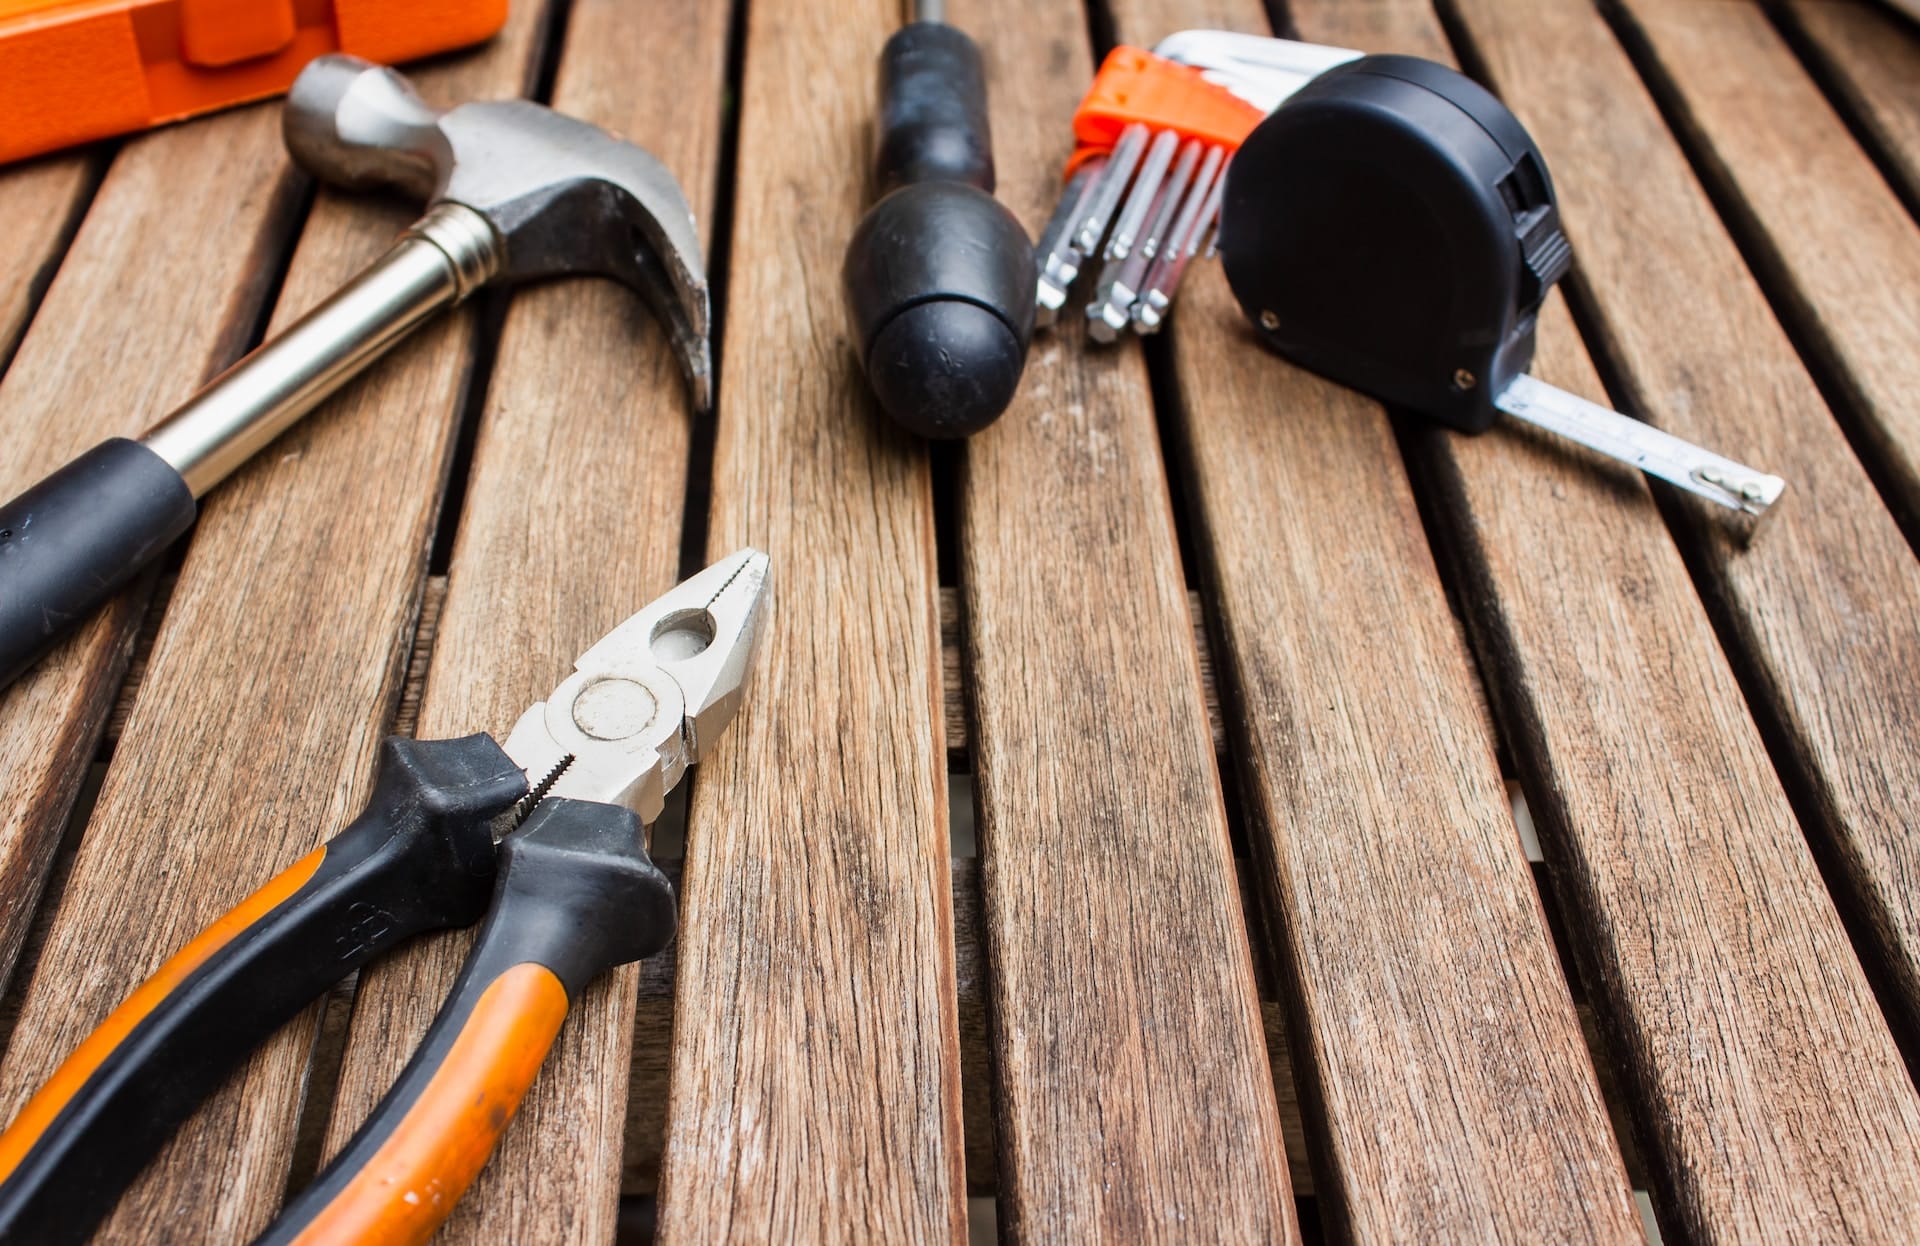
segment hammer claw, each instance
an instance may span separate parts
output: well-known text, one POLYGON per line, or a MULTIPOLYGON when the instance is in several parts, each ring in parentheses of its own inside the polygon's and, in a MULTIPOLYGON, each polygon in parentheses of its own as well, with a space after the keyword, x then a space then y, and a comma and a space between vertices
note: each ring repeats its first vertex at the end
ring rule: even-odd
POLYGON ((704 413, 711 410, 713 402, 713 379, 711 353, 710 304, 707 285, 699 268, 691 270, 672 262, 680 253, 670 248, 655 250, 635 248, 633 272, 624 275, 667 329, 695 411, 704 413))
POLYGON ((495 279, 513 281, 590 272, 620 280, 640 294, 667 329, 696 409, 707 410, 712 397, 708 290, 691 210, 675 178, 652 154, 593 125, 523 100, 468 103, 439 114, 418 99, 402 74, 353 57, 329 54, 308 64, 287 99, 284 123, 289 148, 297 162, 323 180, 356 188, 387 184, 428 200, 429 210, 454 203, 484 217, 499 246, 485 267, 495 279))

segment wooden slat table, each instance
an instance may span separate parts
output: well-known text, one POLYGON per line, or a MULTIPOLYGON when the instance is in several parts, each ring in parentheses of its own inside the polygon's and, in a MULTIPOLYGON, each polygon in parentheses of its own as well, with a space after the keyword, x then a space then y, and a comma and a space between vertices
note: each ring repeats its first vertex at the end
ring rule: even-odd
MULTIPOLYGON (((1463 64, 1515 107, 1551 159, 1578 267, 1543 313, 1537 374, 1788 477, 1787 497, 1751 539, 1634 474, 1513 430, 1468 440, 1414 426, 1253 347, 1215 264, 1195 269, 1163 338, 1104 350, 1073 326, 1038 339, 1014 409, 968 445, 927 447, 886 427, 865 397, 839 295, 839 254, 867 199, 876 52, 899 16, 893 0, 520 0, 498 40, 418 72, 435 100, 529 93, 643 141, 687 186, 715 276, 720 402, 711 420, 691 414, 660 332, 625 290, 581 281, 489 297, 411 342, 217 491, 178 554, 0 700, 0 976, 6 979, 0 1105, 9 1117, 79 1038, 178 943, 357 808, 382 734, 500 731, 609 625, 709 558, 750 542, 773 554, 777 600, 741 721, 655 832, 683 905, 678 946, 600 983, 579 1007, 497 1156, 442 1235, 444 1242, 1608 1240, 1920 1240, 1920 398, 1920 29, 1864 0, 1290 0, 1285 34, 1463 64)), ((379 249, 407 208, 312 190, 285 162, 271 103, 0 172, 0 490, 10 493, 100 436, 136 431, 379 249)), ((408 947, 288 1026, 190 1122, 107 1222, 102 1241, 246 1242, 357 1125, 422 1033, 469 940, 460 931, 408 947)), ((1201 26, 1272 32, 1255 0, 953 0, 987 58, 1002 198, 1036 231, 1053 205, 1073 107, 1105 45, 1201 26)))

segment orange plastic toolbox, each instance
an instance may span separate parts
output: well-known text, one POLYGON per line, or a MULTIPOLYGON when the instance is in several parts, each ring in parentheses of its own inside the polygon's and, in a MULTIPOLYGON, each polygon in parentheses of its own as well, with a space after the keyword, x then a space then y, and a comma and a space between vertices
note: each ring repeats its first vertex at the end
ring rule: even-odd
POLYGON ((105 137, 284 92, 307 60, 330 51, 346 51, 380 62, 396 62, 486 39, 504 24, 508 0, 0 0, 0 162, 105 137))

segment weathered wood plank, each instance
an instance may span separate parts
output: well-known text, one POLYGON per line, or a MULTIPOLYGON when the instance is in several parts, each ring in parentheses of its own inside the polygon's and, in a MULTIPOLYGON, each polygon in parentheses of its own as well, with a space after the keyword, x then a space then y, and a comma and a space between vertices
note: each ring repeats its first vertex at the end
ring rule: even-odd
MULTIPOLYGON (((964 754, 970 746, 962 652, 963 610, 959 589, 941 588, 940 592, 942 660, 941 669, 944 693, 946 741, 950 754, 964 754)), ((1214 753, 1225 753, 1226 735, 1217 694, 1214 667, 1206 620, 1206 606, 1198 592, 1190 590, 1185 594, 1190 631, 1200 673, 1209 738, 1214 753)))
MULTIPOLYGON (((964 1144, 967 1187, 970 1193, 991 1195, 995 1188, 993 1126, 983 990, 983 951, 979 918, 978 859, 957 856, 949 863, 955 926, 956 984, 964 1100, 964 1144)), ((643 964, 639 983, 620 1190, 622 1198, 656 1192, 666 1128, 676 957, 671 949, 643 964)), ((681 875, 679 860, 659 860, 660 867, 677 886, 681 875)))
POLYGON ((1835 86, 1851 112, 1874 139, 1893 176, 1902 184, 1909 203, 1920 203, 1920 68, 1920 28, 1887 9, 1883 0, 1782 0, 1770 6, 1788 28, 1800 34, 1829 82, 1835 86))
MULTIPOLYGON (((276 110, 261 106, 128 141, 104 178, 0 386, 0 496, 10 496, 107 436, 136 434, 238 354, 255 324, 287 241, 300 196, 281 155, 276 110)), ((12 687, 0 692, 0 789, 11 794, 0 808, 0 979, 10 975, 82 775, 94 748, 147 595, 144 585, 129 590, 12 687)), ((60 181, 78 178, 76 157, 9 174, 43 210, 56 208, 60 181)), ((9 250, 12 276, 28 283, 48 240, 38 249, 9 250)), ((29 293, 24 287, 4 286, 11 318, 25 315, 29 293)), ((18 1100, 0 1100, 8 1115, 18 1100)))
MULTIPOLYGON (((985 950, 980 916, 979 859, 955 856, 950 864, 955 922, 956 973, 965 1115, 966 1178, 970 1195, 991 1196, 998 1190, 985 992, 985 950)), ((621 1191, 623 1197, 654 1194, 664 1138, 675 959, 671 949, 644 965, 640 979, 621 1191)), ((1264 993, 1259 1006, 1294 1193, 1310 1197, 1313 1192, 1299 1107, 1295 1096, 1280 1005, 1264 993)), ((677 882, 679 862, 662 861, 662 869, 677 882)), ((1252 903, 1245 875, 1240 879, 1243 900, 1252 903)))
POLYGON ((89 191, 103 156, 84 152, 45 158, 0 170, 0 214, 11 226, 0 238, 0 369, 10 359, 36 303, 52 280, 64 251, 63 246, 88 203, 89 191))
MULTIPOLYGON (((185 939, 347 820, 366 791, 380 730, 392 710, 470 355, 471 325, 464 314, 435 323, 210 495, 155 647, 143 694, 116 752, 0 1068, 0 1102, 10 1114, 103 1015, 185 939)), ((187 1124, 136 1184, 102 1232, 106 1240, 246 1241, 274 1210, 286 1177, 317 1007, 283 1030, 187 1124)), ((274 321, 282 325, 384 249, 416 208, 322 195, 297 250, 274 321)), ((227 187, 257 166, 282 169, 274 108, 235 119, 258 128, 238 161, 227 117, 166 133, 180 146, 141 189, 150 202, 218 237, 216 195, 194 215, 202 159, 207 181, 227 187)), ((526 82, 539 5, 517 5, 507 33, 483 51, 420 74, 422 88, 437 99, 510 93, 526 82)), ((205 280, 224 292, 245 288, 236 272, 174 273, 174 281, 205 280)), ((144 345, 167 320, 151 310, 127 338, 144 345)))
MULTIPOLYGON (((997 1186, 984 979, 985 952, 979 915, 979 859, 955 856, 951 862, 958 1000, 965 1109, 965 1149, 969 1194, 993 1196, 997 1186)), ((622 1198, 654 1195, 664 1139, 675 960, 671 949, 641 967, 621 1188, 622 1198)), ((1261 1019, 1294 1194, 1309 1199, 1315 1194, 1300 1105, 1296 1097, 1283 1007, 1272 995, 1273 984, 1259 973, 1261 1019)), ((1616 1135, 1623 1142, 1627 1171, 1637 1187, 1645 1180, 1626 1120, 1619 1115, 1608 1068, 1602 1065, 1598 1071, 1616 1135)), ((1599 1041, 1590 1007, 1577 1002, 1581 1031, 1591 1051, 1599 1041)), ((1242 903, 1251 914, 1256 901, 1245 862, 1239 862, 1242 903)), ((677 884, 680 874, 678 860, 661 860, 659 865, 677 884)), ((1255 945, 1256 966, 1262 945, 1255 945)))
MULTIPOLYGON (((571 668, 574 657, 676 580, 692 412, 665 335, 627 288, 585 279, 528 289, 514 296, 496 356, 416 733, 432 739, 487 729, 502 737, 526 705, 544 696, 571 668)), ((611 972, 574 1005, 543 1070, 494 1157, 457 1208, 439 1241, 602 1243, 613 1238, 640 965, 611 972)), ((678 178, 701 221, 710 220, 721 130, 728 24, 728 7, 694 0, 661 6, 643 23, 617 0, 580 0, 572 7, 553 97, 554 107, 632 137, 653 152, 678 178), (633 74, 641 62, 673 66, 673 73, 633 74)), ((342 1147, 404 1065, 454 980, 472 937, 466 930, 418 942, 363 974, 326 1151, 342 1147)))
MULTIPOLYGON (((1655 92, 1670 101, 1669 113, 1734 215, 1791 321, 1846 394, 1868 462, 1883 474, 1895 512, 1920 523, 1920 328, 1920 224, 1916 224, 1756 2, 1696 4, 1690 0, 1630 0, 1617 6, 1620 29, 1637 46, 1655 92)), ((1920 999, 1920 899, 1909 886, 1882 915, 1898 943, 1907 992, 1920 999)), ((1909 75, 1920 79, 1919 44, 1909 57, 1909 75)))
MULTIPOLYGON (((1295 1011, 1294 1052, 1317 1133, 1316 1185, 1324 1216, 1358 1239, 1633 1240, 1641 1229, 1579 1027, 1513 822, 1462 635, 1448 608, 1389 423, 1376 403, 1299 371, 1252 345, 1216 264, 1190 273, 1172 329, 1179 398, 1177 426, 1188 445, 1222 643, 1218 656, 1265 885, 1273 897, 1283 1001, 1295 1011)), ((1118 33, 1146 43, 1175 28, 1206 25, 1265 30, 1259 4, 1119 3, 1118 33)), ((1314 32, 1324 41, 1365 47, 1372 10, 1341 5, 1342 30, 1314 32)), ((1294 4, 1294 19, 1333 18, 1324 8, 1294 4)))
MULTIPOLYGON (((1458 0, 1470 46, 1548 154, 1600 335, 1638 409, 1683 435, 1786 473, 1792 489, 1754 541, 1743 546, 1717 518, 1689 511, 1687 530, 1764 704, 1821 782, 1829 823, 1807 831, 1840 838, 1851 878, 1893 897, 1916 869, 1904 825, 1920 743, 1907 692, 1920 670, 1920 573, 1610 31, 1585 0, 1548 0, 1521 14, 1502 4, 1458 0)), ((1690 789, 1679 782, 1687 741, 1675 738, 1638 754, 1650 774, 1643 794, 1615 803, 1608 835, 1560 836, 1567 906, 1641 1109, 1671 1222, 1692 1237, 1913 1239, 1920 1210, 1919 1102, 1799 831, 1746 748, 1715 788, 1690 789)), ((1571 649, 1613 689, 1641 687, 1641 698, 1608 699, 1595 713, 1705 724, 1703 736, 1739 742, 1752 730, 1724 675, 1688 677, 1652 649, 1641 672, 1563 600, 1543 600, 1526 615, 1546 649, 1571 649)), ((1526 730, 1554 747, 1566 778, 1622 765, 1574 723, 1534 722, 1526 730)), ((1529 783, 1549 821, 1577 826, 1584 816, 1538 771, 1529 783)), ((1655 617, 1666 596, 1626 575, 1622 607, 1655 617)), ((1684 618, 1644 634, 1674 640, 1684 618)))
MULTIPOLYGON (((964 754, 968 750, 970 729, 967 719, 967 704, 962 690, 964 679, 962 655, 963 609, 958 588, 940 589, 941 667, 944 696, 946 742, 950 754, 964 754)), ((1205 606, 1198 591, 1186 593, 1191 636, 1200 669, 1210 741, 1216 755, 1225 751, 1226 738, 1215 686, 1214 670, 1206 623, 1205 606)))
MULTIPOLYGON (((1635 0, 1624 12, 1655 59, 1697 145, 1762 236, 1754 238, 1787 283, 1791 312, 1842 383, 1861 422, 1866 451, 1890 480, 1895 508, 1920 520, 1920 296, 1920 226, 1907 214, 1762 13, 1750 4, 1635 0)), ((1902 691, 1889 689, 1875 699, 1900 702, 1877 709, 1892 738, 1848 734, 1815 754, 1810 766, 1830 838, 1840 843, 1851 901, 1867 916, 1881 959, 1891 968, 1908 1027, 1920 1035, 1920 850, 1910 832, 1920 813, 1920 789, 1896 781, 1920 761, 1919 732, 1902 691), (1873 740, 1875 759, 1861 763, 1861 739, 1873 740)), ((1919 44, 1910 68, 1920 78, 1919 44)))
MULTIPOLYGON (((960 489, 960 555, 979 818, 1001 1225, 1018 1240, 1274 1242, 1299 1236, 1217 769, 1208 732, 1170 501, 1144 362, 1138 346, 1102 352, 1076 327, 1037 340, 1017 400, 994 428, 967 443, 960 489)), ((1094 67, 1077 3, 979 0, 953 7, 952 19, 980 34, 988 72, 1001 198, 1036 232, 1050 215, 1072 139, 1066 123, 1094 67), (1024 27, 1037 37, 998 37, 1024 27)))
POLYGON ((899 10, 886 0, 751 5, 745 61, 722 397, 714 461, 710 553, 752 544, 770 552, 775 603, 740 722, 696 778, 691 800, 678 952, 674 1062, 659 1210, 664 1242, 958 1239, 964 1232, 964 1186, 930 475, 925 450, 882 425, 859 373, 842 303, 839 274, 844 245, 865 205, 864 166, 875 108, 875 57, 899 10))

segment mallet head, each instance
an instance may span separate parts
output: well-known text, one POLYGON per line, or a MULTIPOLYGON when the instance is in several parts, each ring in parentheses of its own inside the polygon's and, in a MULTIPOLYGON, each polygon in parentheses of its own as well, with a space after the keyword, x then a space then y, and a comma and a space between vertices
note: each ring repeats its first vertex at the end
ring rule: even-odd
POLYGON ((440 113, 423 102, 399 73, 347 55, 327 55, 310 62, 293 85, 283 113, 284 138, 295 161, 323 181, 353 189, 392 187, 431 203, 455 202, 481 215, 492 228, 501 251, 493 276, 510 281, 583 272, 622 280, 642 295, 667 327, 697 408, 708 409, 712 394, 709 295, 691 209, 672 175, 648 152, 588 123, 526 101, 475 102, 440 113))

